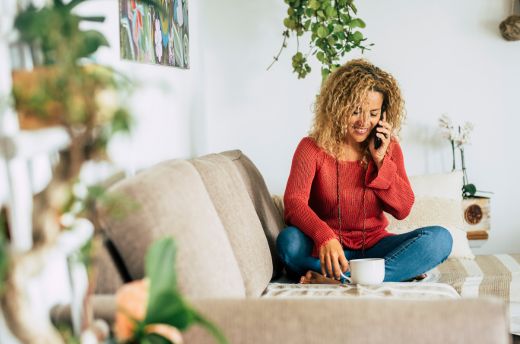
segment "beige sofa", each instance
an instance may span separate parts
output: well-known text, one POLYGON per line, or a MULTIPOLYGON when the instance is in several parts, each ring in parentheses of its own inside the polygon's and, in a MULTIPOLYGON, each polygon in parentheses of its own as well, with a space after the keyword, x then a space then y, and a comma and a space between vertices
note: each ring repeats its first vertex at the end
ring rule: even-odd
MULTIPOLYGON (((108 240, 108 247, 99 255, 95 307, 96 315, 112 321, 114 308, 114 291, 126 280, 143 278, 145 250, 154 240, 166 236, 174 236, 178 248, 176 267, 180 289, 193 306, 212 320, 221 328, 231 343, 436 343, 510 343, 506 304, 502 300, 487 298, 423 300, 406 300, 390 297, 385 298, 345 297, 263 297, 266 287, 275 279, 282 277, 283 267, 275 249, 275 238, 284 225, 280 209, 276 207, 260 173, 253 163, 241 152, 236 150, 189 160, 176 160, 164 162, 116 184, 109 190, 112 195, 123 195, 136 206, 123 216, 108 216, 106 209, 101 209, 100 222, 108 240)), ((204 330, 194 327, 184 334, 185 343, 209 343, 214 342, 204 330)))

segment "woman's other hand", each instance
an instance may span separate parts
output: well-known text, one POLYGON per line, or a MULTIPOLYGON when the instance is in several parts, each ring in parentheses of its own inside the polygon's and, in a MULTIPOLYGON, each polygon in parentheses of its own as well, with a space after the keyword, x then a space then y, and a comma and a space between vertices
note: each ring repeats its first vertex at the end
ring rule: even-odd
POLYGON ((349 265, 344 253, 343 249, 340 243, 337 239, 331 239, 323 244, 320 248, 319 252, 319 256, 321 265, 321 271, 323 275, 340 279, 341 275, 341 272, 345 273, 349 269, 349 265))
POLYGON ((381 167, 382 163, 391 140, 392 134, 392 125, 384 120, 379 120, 379 126, 375 128, 376 132, 376 136, 382 140, 381 146, 376 150, 374 146, 374 139, 369 145, 369 149, 372 157, 378 169, 381 167))

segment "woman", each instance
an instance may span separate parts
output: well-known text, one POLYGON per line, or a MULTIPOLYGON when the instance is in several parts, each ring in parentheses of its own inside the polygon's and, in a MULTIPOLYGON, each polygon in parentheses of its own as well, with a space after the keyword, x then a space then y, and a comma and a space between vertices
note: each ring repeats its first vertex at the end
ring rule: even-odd
POLYGON ((425 278, 423 273, 444 261, 451 252, 452 238, 445 228, 435 226, 420 228, 406 234, 394 235, 386 231, 388 221, 383 212, 387 212, 398 219, 403 219, 410 213, 414 200, 414 195, 406 174, 401 148, 393 132, 398 130, 404 117, 403 101, 397 82, 391 75, 366 61, 358 59, 350 61, 333 72, 324 83, 316 102, 314 123, 309 136, 302 139, 295 151, 284 197, 285 211, 285 220, 289 227, 283 230, 277 239, 277 248, 289 274, 300 276, 300 283, 339 283, 342 274, 349 270, 349 260, 360 258, 385 258, 385 281, 403 281, 415 278, 425 278))

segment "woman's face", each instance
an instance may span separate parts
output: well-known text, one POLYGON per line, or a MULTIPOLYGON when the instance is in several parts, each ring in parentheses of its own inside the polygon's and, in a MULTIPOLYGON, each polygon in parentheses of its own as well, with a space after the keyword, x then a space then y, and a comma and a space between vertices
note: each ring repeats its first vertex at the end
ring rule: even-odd
POLYGON ((374 91, 369 91, 365 100, 361 107, 354 112, 350 117, 347 124, 346 137, 347 142, 351 142, 361 143, 367 139, 371 132, 377 124, 380 118, 383 101, 383 97, 382 93, 374 91))

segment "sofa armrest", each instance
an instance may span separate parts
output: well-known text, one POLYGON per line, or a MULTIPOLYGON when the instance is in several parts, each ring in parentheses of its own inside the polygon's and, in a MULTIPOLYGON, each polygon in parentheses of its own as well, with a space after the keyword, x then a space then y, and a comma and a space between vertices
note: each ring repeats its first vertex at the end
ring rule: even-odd
MULTIPOLYGON (((193 306, 218 326, 232 344, 247 343, 412 343, 509 343, 511 337, 508 330, 508 321, 506 307, 503 302, 493 299, 470 299, 431 301, 389 300, 375 299, 249 299, 241 300, 192 300, 193 306)), ((183 334, 186 343, 212 343, 210 335, 199 326, 194 326, 183 334)))
MULTIPOLYGON (((473 343, 510 343, 509 325, 506 305, 500 300, 487 298, 427 301, 380 299, 347 299, 343 298, 311 299, 289 299, 252 298, 248 299, 198 299, 189 301, 191 305, 220 328, 231 344, 249 343, 362 343, 473 343)), ((110 325, 114 322, 115 296, 97 295, 93 298, 94 317, 105 319, 110 325)), ((199 326, 193 326, 183 334, 185 343, 216 343, 208 332, 199 326)), ((67 311, 54 309, 53 314, 54 321, 67 319, 69 315, 67 311)))

